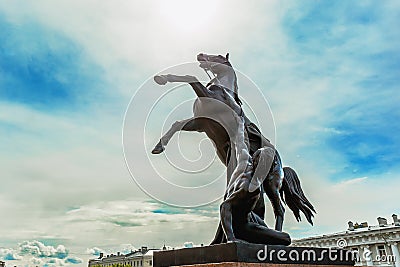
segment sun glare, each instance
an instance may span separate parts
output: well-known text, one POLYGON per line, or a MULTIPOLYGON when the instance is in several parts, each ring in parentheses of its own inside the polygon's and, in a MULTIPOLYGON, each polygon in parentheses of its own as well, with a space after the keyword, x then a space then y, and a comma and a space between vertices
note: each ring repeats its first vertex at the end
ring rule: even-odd
POLYGON ((193 31, 202 27, 210 27, 214 26, 211 23, 217 12, 217 2, 210 0, 194 1, 196 0, 165 0, 160 2, 159 8, 162 18, 166 23, 170 23, 176 30, 187 31, 193 31))

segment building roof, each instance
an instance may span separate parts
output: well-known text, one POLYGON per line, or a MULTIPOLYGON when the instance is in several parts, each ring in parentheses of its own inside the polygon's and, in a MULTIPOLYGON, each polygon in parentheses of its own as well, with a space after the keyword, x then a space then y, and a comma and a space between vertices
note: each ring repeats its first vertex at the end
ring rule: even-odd
MULTIPOLYGON (((347 236, 354 236, 368 234, 374 234, 378 233, 387 232, 400 231, 400 225, 395 225, 395 223, 380 225, 376 225, 370 226, 369 227, 367 223, 364 223, 360 224, 356 224, 354 228, 355 229, 350 229, 350 228, 344 231, 337 232, 328 234, 316 235, 303 238, 295 239, 293 241, 294 243, 299 242, 330 238, 340 237, 347 236)), ((349 222, 350 225, 353 222, 349 222)))
POLYGON ((154 251, 158 251, 159 250, 151 249, 149 250, 144 254, 147 256, 153 256, 154 251))
POLYGON ((94 259, 90 259, 89 261, 93 263, 109 262, 120 261, 136 258, 148 257, 152 257, 154 251, 159 251, 159 249, 150 249, 144 248, 146 249, 141 249, 134 251, 129 252, 131 253, 115 255, 114 254, 103 256, 105 257, 94 259))

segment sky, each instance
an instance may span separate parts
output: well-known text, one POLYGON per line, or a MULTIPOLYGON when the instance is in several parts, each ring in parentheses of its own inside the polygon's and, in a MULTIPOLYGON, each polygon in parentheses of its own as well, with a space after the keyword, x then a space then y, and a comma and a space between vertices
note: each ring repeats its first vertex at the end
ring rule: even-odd
MULTIPOLYGON (((252 97, 244 78, 250 79, 263 95, 274 118, 274 131, 265 122, 260 125, 267 136, 272 136, 286 166, 290 166, 298 172, 304 191, 317 210, 314 227, 304 221, 297 223, 288 208, 283 229, 297 238, 346 230, 348 221, 375 223, 378 216, 389 217, 400 212, 397 204, 400 172, 399 102, 400 64, 400 5, 398 1, 251 1, 157 1, 0 1, 0 135, 0 260, 5 260, 8 266, 87 266, 87 259, 96 257, 99 253, 124 252, 143 246, 159 248, 165 243, 172 247, 181 247, 187 242, 208 244, 212 239, 219 220, 218 208, 224 188, 224 168, 218 161, 209 142, 199 133, 184 133, 172 140, 182 142, 182 147, 169 146, 167 156, 153 156, 138 149, 126 162, 124 150, 136 151, 136 145, 144 145, 149 151, 173 121, 190 117, 194 94, 188 87, 180 87, 168 96, 148 114, 142 112, 167 90, 152 82, 152 76, 175 65, 194 61, 199 52, 224 55, 229 52, 232 65, 243 74, 239 79, 239 93, 250 107, 258 105, 252 97), (168 177, 181 188, 194 187, 194 192, 170 192, 158 184, 147 165, 149 161, 162 176, 168 177), (203 155, 210 157, 196 163, 212 166, 201 173, 179 172, 179 168, 192 168, 190 164, 203 155), (188 164, 174 169, 171 162, 188 164), (143 192, 143 183, 150 187, 153 192, 143 192), (122 144, 122 131, 130 134, 124 136, 129 142, 122 144), (186 205, 200 202, 208 205, 186 205)), ((266 219, 269 226, 274 223, 270 204, 266 202, 266 219)), ((261 123, 268 114, 261 110, 254 110, 261 123)))

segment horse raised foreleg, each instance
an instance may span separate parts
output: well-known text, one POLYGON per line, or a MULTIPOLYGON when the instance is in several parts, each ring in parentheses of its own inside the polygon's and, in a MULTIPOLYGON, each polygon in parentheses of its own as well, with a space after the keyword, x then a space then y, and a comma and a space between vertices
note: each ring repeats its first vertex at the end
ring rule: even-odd
POLYGON ((164 75, 158 75, 154 76, 154 81, 160 85, 164 85, 168 82, 186 82, 184 83, 198 82, 197 78, 193 76, 189 75, 178 75, 168 74, 164 75))
POLYGON ((199 82, 197 78, 195 76, 187 75, 177 75, 168 74, 164 75, 158 75, 154 76, 154 79, 156 83, 160 85, 164 85, 168 82, 180 82, 189 83, 195 92, 198 97, 211 97, 212 93, 209 89, 199 82))
POLYGON ((192 117, 184 120, 174 122, 169 130, 163 135, 158 143, 154 148, 152 151, 152 154, 158 154, 162 153, 165 149, 165 147, 176 132, 183 130, 186 131, 201 131, 201 129, 199 121, 192 117))

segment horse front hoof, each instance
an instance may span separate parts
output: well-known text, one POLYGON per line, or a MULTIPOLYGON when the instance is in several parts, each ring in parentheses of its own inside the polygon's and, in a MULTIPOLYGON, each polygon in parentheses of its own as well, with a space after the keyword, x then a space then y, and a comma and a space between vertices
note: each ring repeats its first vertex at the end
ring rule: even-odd
POLYGON ((158 143, 152 151, 151 153, 154 154, 160 154, 165 150, 164 146, 160 143, 158 143))
POLYGON ((164 77, 160 75, 156 75, 155 77, 154 75, 154 80, 157 84, 161 85, 165 85, 167 83, 167 79, 164 77))

